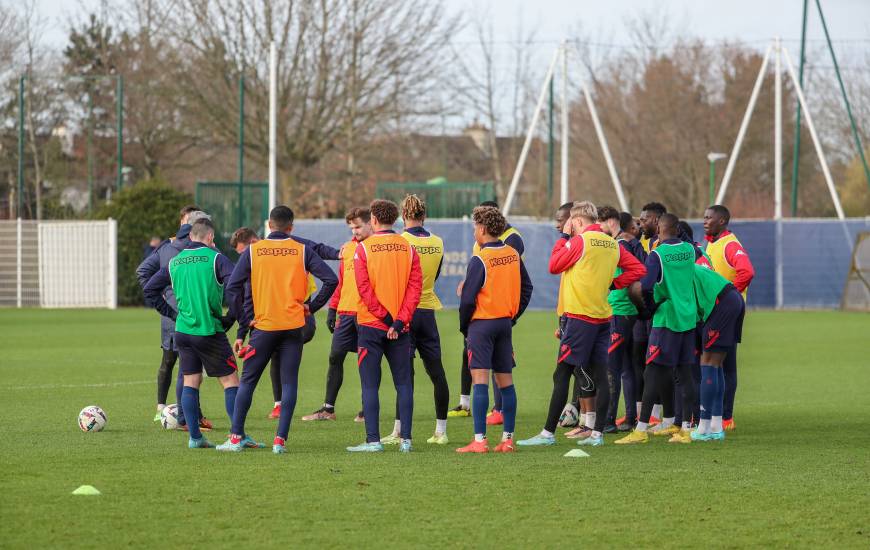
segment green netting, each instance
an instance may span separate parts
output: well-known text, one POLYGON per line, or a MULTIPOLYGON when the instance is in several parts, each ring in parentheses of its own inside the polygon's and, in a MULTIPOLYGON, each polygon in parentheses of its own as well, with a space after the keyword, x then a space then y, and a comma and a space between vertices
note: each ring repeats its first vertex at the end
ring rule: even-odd
POLYGON ((459 218, 469 215, 474 207, 484 201, 496 199, 492 182, 446 182, 440 178, 428 182, 381 182, 377 184, 376 191, 377 197, 391 200, 398 203, 408 194, 412 193, 421 197, 426 203, 429 218, 459 218))
POLYGON ((264 223, 268 216, 268 184, 264 182, 245 182, 243 186, 238 182, 197 182, 195 199, 197 204, 212 216, 217 229, 215 238, 217 246, 222 250, 230 252, 228 244, 230 236, 237 228, 245 226, 249 227, 262 236, 264 223))

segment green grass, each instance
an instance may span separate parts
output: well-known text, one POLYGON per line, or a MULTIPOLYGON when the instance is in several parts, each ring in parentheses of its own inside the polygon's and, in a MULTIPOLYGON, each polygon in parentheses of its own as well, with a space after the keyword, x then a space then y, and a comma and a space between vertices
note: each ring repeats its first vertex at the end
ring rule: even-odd
MULTIPOLYGON (((424 443, 434 427, 431 387, 421 371, 417 377, 414 454, 401 456, 393 447, 381 455, 349 455, 343 447, 363 440, 363 427, 350 421, 359 404, 359 384, 352 358, 347 360, 345 382, 337 406, 339 422, 311 425, 297 419, 321 405, 329 338, 321 323, 316 340, 305 349, 297 414, 284 457, 253 450, 236 455, 187 450, 184 433, 162 431, 152 422, 155 374, 160 355, 157 315, 149 310, 114 311, 0 310, 3 355, 0 364, 4 446, 0 459, 0 547, 238 546, 265 547, 396 546, 505 547, 610 546, 673 547, 870 546, 870 439, 867 422, 870 315, 833 312, 750 312, 744 332, 736 413, 738 430, 722 444, 669 445, 662 440, 629 449, 607 444, 584 459, 562 458, 574 446, 562 438, 556 447, 522 450, 514 455, 461 456, 452 451, 471 438, 471 419, 450 420, 448 448, 431 448, 424 443), (103 433, 82 434, 75 423, 79 409, 97 403, 110 417, 103 433), (96 498, 69 495, 81 484, 92 484, 103 493, 96 498)), ((522 438, 540 431, 551 387, 552 360, 556 351, 551 313, 528 313, 516 330, 518 433, 522 438)), ((439 315, 453 400, 457 394, 460 345, 455 311, 439 315)), ((272 398, 267 375, 256 393, 248 428, 253 437, 270 441, 275 422, 266 419, 272 398)), ((212 440, 220 440, 228 425, 218 382, 209 379, 203 387, 203 408, 218 424, 212 440)), ((393 399, 389 375, 383 376, 382 428, 389 431, 393 399)))

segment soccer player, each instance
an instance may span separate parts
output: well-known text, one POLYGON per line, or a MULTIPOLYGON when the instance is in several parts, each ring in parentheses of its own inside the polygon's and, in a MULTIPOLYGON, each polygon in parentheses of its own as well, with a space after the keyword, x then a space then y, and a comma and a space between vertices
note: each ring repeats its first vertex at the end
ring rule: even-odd
MULTIPOLYGON (((434 289, 435 283, 440 274, 444 248, 442 239, 425 229, 423 225, 426 217, 426 205, 418 196, 412 194, 406 196, 401 205, 402 218, 404 222, 405 230, 402 235, 414 248, 419 256, 422 273, 422 288, 420 301, 410 323, 411 356, 411 375, 412 387, 414 380, 414 351, 419 352, 426 372, 433 384, 436 422, 435 433, 427 440, 427 444, 448 444, 447 429, 447 415, 449 403, 449 389, 442 362, 440 337, 434 311, 442 309, 442 305, 434 289)), ((380 441, 384 444, 397 444, 400 440, 401 425, 397 403, 395 426, 392 433, 380 441)))
POLYGON ((642 235, 640 241, 646 252, 648 253, 657 246, 658 239, 657 230, 660 217, 668 211, 663 204, 656 202, 652 202, 643 206, 639 221, 641 227, 642 235))
MULTIPOLYGON (((469 408, 472 379, 468 365, 466 349, 463 354, 461 373, 461 385, 460 404, 448 413, 448 416, 470 416, 469 408)), ((521 234, 507 222, 504 231, 499 237, 500 241, 513 248, 523 257, 525 248, 521 234)), ((503 423, 503 416, 501 412, 501 397, 498 385, 493 380, 493 391, 494 403, 493 410, 487 415, 487 425, 499 425, 503 423)), ((479 206, 498 208, 498 204, 493 201, 484 201, 479 206)), ((473 254, 478 254, 480 246, 475 242, 473 249, 473 254)), ((459 284, 457 294, 461 296, 463 282, 459 284)))
MULTIPOLYGON (((344 217, 353 237, 340 248, 340 262, 338 274, 338 285, 330 301, 326 324, 332 335, 332 341, 328 364, 325 398, 322 407, 313 413, 302 417, 303 421, 336 420, 335 405, 339 391, 343 383, 344 361, 348 353, 356 353, 358 348, 357 337, 357 313, 361 299, 355 282, 354 261, 357 245, 369 237, 373 232, 370 221, 370 211, 366 208, 356 208, 350 210, 344 217)), ((354 419, 355 422, 364 422, 364 414, 361 410, 354 419)))
MULTIPOLYGON (((274 402, 273 408, 268 416, 271 420, 280 418, 282 386, 280 376, 279 354, 276 350, 273 354, 270 364, 270 376, 274 402)), ((259 241, 259 238, 253 230, 245 226, 236 230, 231 237, 230 245, 240 254, 246 250, 250 244, 259 241)), ((237 331, 236 341, 233 346, 234 350, 244 356, 249 350, 243 348, 244 341, 249 331, 249 327, 241 325, 237 331)), ((313 316, 308 315, 303 330, 303 344, 310 342, 314 337, 316 330, 316 324, 313 316)), ((309 298, 316 290, 316 284, 309 274, 309 298)), ((250 284, 245 284, 245 297, 250 298, 250 284)), ((331 248, 325 245, 319 245, 322 249, 326 249, 326 255, 329 257, 331 248)), ((253 310, 248 310, 248 318, 253 318, 253 310)), ((252 302, 245 300, 247 305, 252 308, 252 302)))
POLYGON ((232 262, 213 248, 214 226, 210 220, 203 218, 194 222, 190 230, 188 248, 180 251, 145 284, 144 291, 147 300, 162 315, 175 321, 175 341, 181 360, 180 369, 183 373, 182 409, 189 429, 189 448, 213 448, 212 444, 202 435, 199 425, 200 405, 199 393, 203 369, 209 377, 217 377, 224 389, 226 410, 231 420, 239 383, 235 358, 225 333, 232 326, 234 318, 222 315, 223 286, 233 272, 232 262), (169 305, 163 294, 167 286, 172 288, 176 303, 175 309, 169 305))
MULTIPOLYGON (((727 279, 746 298, 747 290, 754 276, 754 269, 748 254, 735 235, 728 230, 730 219, 730 212, 724 205, 712 205, 706 209, 704 216, 704 227, 707 243, 706 250, 715 271, 727 279)), ((725 378, 725 390, 723 412, 723 425, 726 430, 734 430, 733 409, 737 386, 737 350, 735 345, 734 349, 729 351, 725 357, 723 366, 725 378)))
MULTIPOLYGON (((697 307, 693 284, 696 255, 695 248, 677 237, 679 219, 672 214, 665 214, 660 217, 658 225, 658 243, 650 253, 646 263, 647 273, 641 281, 642 296, 635 294, 633 300, 639 305, 646 300, 649 311, 654 311, 646 360, 644 391, 639 419, 635 430, 615 443, 620 444, 646 443, 648 439, 647 431, 654 401, 658 398, 662 400, 663 412, 662 422, 654 431, 655 435, 672 435, 690 429, 690 422, 684 418, 681 428, 674 425, 674 369, 678 371, 681 380, 692 380, 691 372, 695 351, 695 328, 697 317, 697 307)), ((693 411, 697 389, 691 384, 684 384, 683 411, 693 411)))
POLYGON ((374 200, 370 206, 371 224, 374 232, 371 236, 358 244, 354 260, 354 274, 361 301, 358 311, 358 358, 366 432, 366 442, 346 449, 351 452, 376 452, 383 451, 379 430, 379 389, 381 378, 381 359, 386 356, 396 389, 401 427, 399 451, 408 453, 413 449, 411 441, 413 406, 413 392, 411 378, 411 352, 409 330, 413 314, 420 300, 422 287, 422 275, 419 256, 407 240, 391 229, 400 214, 397 205, 389 200, 374 200))
POLYGON ((286 206, 276 206, 270 213, 268 224, 271 232, 267 238, 252 244, 241 255, 227 286, 226 292, 231 312, 244 324, 252 327, 248 349, 243 356, 245 363, 233 416, 233 425, 229 439, 217 447, 218 451, 242 451, 246 439, 245 420, 252 401, 253 392, 268 361, 277 349, 279 355, 280 377, 282 385, 281 411, 272 450, 277 454, 286 452, 285 446, 297 398, 298 372, 302 356, 303 328, 306 323, 305 317, 312 315, 327 303, 337 284, 337 277, 306 241, 292 236, 294 212, 286 206), (316 297, 308 304, 310 272, 323 283, 316 297), (250 283, 250 297, 246 299, 244 289, 246 283, 250 283))
MULTIPOLYGON (((635 378, 631 352, 633 343, 633 329, 637 316, 637 309, 629 298, 627 288, 611 290, 607 298, 613 312, 610 324, 610 345, 608 349, 608 368, 611 374, 610 399, 604 433, 611 433, 621 429, 615 425, 621 385, 624 390, 625 416, 621 425, 624 432, 636 423, 637 415, 635 378)), ((598 209, 600 223, 604 232, 616 239, 618 244, 629 252, 641 263, 646 259, 641 243, 626 231, 633 222, 631 214, 624 212, 620 213, 610 206, 603 206, 598 209)), ((619 276, 623 271, 618 267, 614 276, 619 276)))
POLYGON ((559 413, 567 400, 568 383, 576 368, 580 368, 584 375, 595 382, 595 411, 587 412, 587 422, 593 423, 593 429, 587 437, 578 441, 580 445, 600 446, 604 444, 603 432, 609 403, 609 387, 607 367, 607 354, 610 338, 610 321, 613 311, 607 299, 610 288, 622 289, 639 280, 645 273, 643 265, 611 237, 601 230, 596 207, 588 201, 575 203, 571 211, 571 217, 564 227, 562 237, 554 244, 548 268, 552 274, 565 273, 564 308, 567 319, 562 334, 560 351, 553 377, 554 385, 544 429, 537 436, 517 442, 521 446, 555 445, 554 433, 559 413), (617 267, 622 269, 622 274, 614 278, 617 267))
MULTIPOLYGON (((210 217, 196 205, 187 205, 182 208, 179 214, 179 229, 174 239, 167 239, 137 267, 136 273, 140 286, 144 288, 145 284, 163 267, 167 267, 170 260, 190 244, 189 233, 192 225, 196 220, 210 217)), ((178 357, 174 339, 175 324, 170 317, 161 316, 161 338, 162 358, 157 377, 157 412, 153 420, 159 423, 161 413, 166 404, 166 400, 172 379, 172 372, 178 357)), ((179 417, 179 428, 186 429, 181 400, 183 385, 183 373, 179 369, 176 384, 176 400, 179 417)), ((164 297, 171 307, 176 308, 176 301, 170 285, 164 291, 164 297)), ((209 431, 213 424, 200 412, 200 426, 202 430, 209 431)), ((146 305, 152 306, 146 298, 146 305)))
POLYGON ((517 399, 511 372, 514 365, 512 339, 512 327, 528 305, 533 291, 532 283, 518 251, 498 239, 504 233, 506 221, 496 207, 481 206, 474 209, 472 216, 475 240, 479 247, 469 263, 460 301, 460 330, 466 338, 468 361, 474 383, 474 402, 472 408, 474 420, 474 439, 469 445, 456 449, 460 453, 489 453, 486 435, 486 412, 488 408, 490 370, 494 373, 495 382, 501 389, 504 428, 501 442, 494 448, 494 452, 513 452, 517 399))

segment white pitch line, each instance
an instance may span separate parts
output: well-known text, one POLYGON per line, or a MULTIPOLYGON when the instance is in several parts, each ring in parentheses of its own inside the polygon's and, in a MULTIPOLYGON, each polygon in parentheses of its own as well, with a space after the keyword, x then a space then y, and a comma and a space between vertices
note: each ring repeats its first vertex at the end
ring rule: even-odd
POLYGON ((48 389, 88 388, 118 387, 122 386, 141 385, 154 383, 154 380, 145 380, 141 381, 117 382, 108 383, 86 384, 58 384, 38 385, 16 386, 10 386, 0 387, 0 390, 25 390, 48 389))

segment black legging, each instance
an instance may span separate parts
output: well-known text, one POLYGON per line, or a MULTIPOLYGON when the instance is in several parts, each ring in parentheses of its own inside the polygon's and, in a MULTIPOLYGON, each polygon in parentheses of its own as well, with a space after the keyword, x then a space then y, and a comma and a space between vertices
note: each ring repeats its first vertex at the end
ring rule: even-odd
MULTIPOLYGON (((653 405, 658 398, 662 401, 662 418, 671 418, 675 417, 674 404, 674 368, 653 363, 645 367, 645 380, 642 405, 639 421, 649 423, 653 405)), ((682 399, 682 406, 684 411, 693 411, 695 402, 697 398, 697 389, 693 383, 683 384, 682 399)), ((681 365, 676 367, 680 380, 692 381, 691 365, 681 365)))
POLYGON ((464 345, 462 353, 461 376, 461 395, 471 395, 472 378, 468 362, 468 358, 467 347, 464 345))
POLYGON ((339 391, 343 383, 344 366, 344 361, 348 352, 336 350, 332 350, 329 357, 329 364, 326 383, 326 391, 324 403, 335 406, 339 391))
MULTIPOLYGON (((444 369, 440 359, 430 358, 424 358, 422 361, 427 374, 433 385, 434 399, 436 415, 436 419, 442 420, 446 420, 449 404, 449 389, 444 369)), ((415 362, 413 358, 411 361, 411 382, 412 388, 414 387, 415 371, 415 362)), ((396 407, 396 414, 395 419, 399 420, 399 408, 397 400, 396 407)))
POLYGON ((163 349, 162 352, 162 357, 157 376, 157 404, 165 405, 172 379, 173 369, 178 357, 177 352, 163 349))

